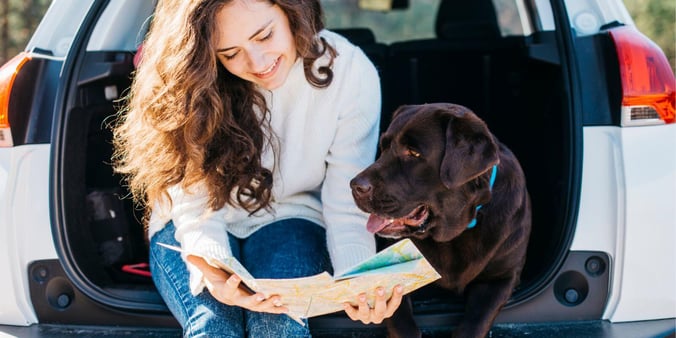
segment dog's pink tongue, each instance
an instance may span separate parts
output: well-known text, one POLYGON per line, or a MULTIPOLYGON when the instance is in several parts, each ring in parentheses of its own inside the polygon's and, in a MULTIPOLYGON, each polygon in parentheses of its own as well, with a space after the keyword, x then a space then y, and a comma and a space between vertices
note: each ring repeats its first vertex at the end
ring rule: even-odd
POLYGON ((389 224, 389 220, 374 214, 371 214, 368 219, 367 224, 366 226, 368 231, 372 233, 376 233, 384 228, 389 224))

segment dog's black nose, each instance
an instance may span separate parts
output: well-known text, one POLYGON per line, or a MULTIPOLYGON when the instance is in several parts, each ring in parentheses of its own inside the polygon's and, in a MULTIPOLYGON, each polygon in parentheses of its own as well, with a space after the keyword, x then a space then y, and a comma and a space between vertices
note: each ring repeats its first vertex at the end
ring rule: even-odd
POLYGON ((354 195, 357 197, 364 198, 370 196, 373 189, 373 187, 368 179, 362 176, 357 176, 351 180, 350 185, 354 195))

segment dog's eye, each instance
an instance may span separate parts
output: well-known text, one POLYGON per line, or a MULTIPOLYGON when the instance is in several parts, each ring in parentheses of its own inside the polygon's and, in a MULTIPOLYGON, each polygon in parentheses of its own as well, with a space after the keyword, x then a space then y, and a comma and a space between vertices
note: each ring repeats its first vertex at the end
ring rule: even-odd
POLYGON ((409 156, 417 158, 421 158, 422 155, 416 150, 411 148, 407 148, 405 152, 406 155, 409 156))

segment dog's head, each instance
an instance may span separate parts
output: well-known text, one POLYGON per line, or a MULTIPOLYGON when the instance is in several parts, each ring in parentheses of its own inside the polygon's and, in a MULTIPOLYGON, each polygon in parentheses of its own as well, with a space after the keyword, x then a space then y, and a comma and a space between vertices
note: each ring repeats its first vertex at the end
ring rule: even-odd
POLYGON ((484 122, 468 109, 462 106, 445 103, 401 106, 394 114, 391 124, 380 140, 381 154, 377 161, 353 178, 350 184, 355 202, 360 209, 371 214, 367 226, 368 230, 381 236, 395 238, 403 237, 432 238, 437 241, 449 241, 459 235, 476 216, 477 206, 490 200, 491 189, 489 185, 490 169, 498 163, 498 145, 484 122))

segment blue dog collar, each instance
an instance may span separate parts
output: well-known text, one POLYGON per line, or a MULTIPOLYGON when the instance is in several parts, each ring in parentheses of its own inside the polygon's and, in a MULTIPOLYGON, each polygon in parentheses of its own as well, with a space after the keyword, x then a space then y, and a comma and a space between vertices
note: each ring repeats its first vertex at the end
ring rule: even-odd
MULTIPOLYGON (((492 171, 490 179, 489 188, 491 191, 494 184, 496 178, 497 172, 497 164, 492 167, 492 171)), ((477 221, 476 216, 475 218, 471 220, 467 227, 469 229, 473 228, 477 223, 477 221)), ((481 204, 476 207, 476 209, 475 213, 479 213, 477 212, 482 208, 481 204)))

